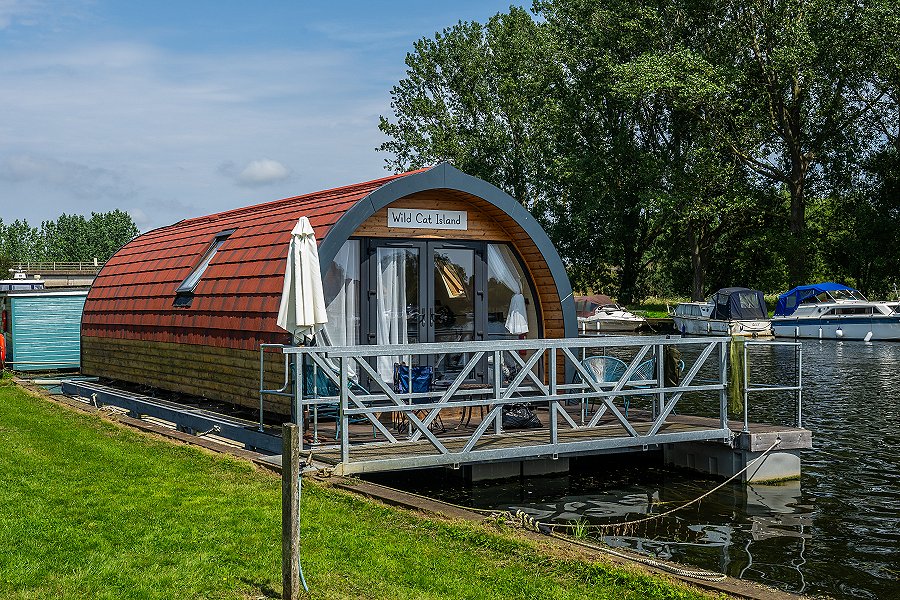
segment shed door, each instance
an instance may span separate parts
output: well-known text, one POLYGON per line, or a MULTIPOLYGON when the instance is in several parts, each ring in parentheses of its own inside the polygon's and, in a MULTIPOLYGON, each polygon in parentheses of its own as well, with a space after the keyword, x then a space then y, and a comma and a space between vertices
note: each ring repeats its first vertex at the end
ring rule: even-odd
MULTIPOLYGON (((460 241, 410 241, 371 239, 369 250, 369 342, 378 345, 398 345, 422 342, 460 342, 484 339, 486 321, 485 292, 486 274, 484 244, 460 241)), ((466 364, 469 358, 468 353, 444 353, 426 357, 412 357, 414 364, 425 363, 434 367, 437 382, 452 380, 466 364)), ((394 363, 405 362, 409 359, 400 355, 380 357, 376 366, 384 381, 393 381, 394 363)), ((480 365, 470 374, 469 379, 484 380, 484 368, 480 365)))

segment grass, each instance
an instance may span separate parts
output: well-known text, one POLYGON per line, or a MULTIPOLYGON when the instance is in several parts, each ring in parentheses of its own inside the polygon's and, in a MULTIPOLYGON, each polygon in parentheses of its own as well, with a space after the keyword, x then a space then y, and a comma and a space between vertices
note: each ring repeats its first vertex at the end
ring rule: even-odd
MULTIPOLYGON (((238 598, 281 597, 280 479, 245 462, 158 439, 36 397, 2 379, 0 393, 0 597, 10 599, 55 598, 238 598)), ((601 563, 548 557, 536 543, 482 525, 429 519, 317 485, 305 485, 301 509, 301 553, 311 598, 672 598, 700 598, 700 593, 664 579, 601 563)))
POLYGON ((639 315, 649 318, 668 318, 670 315, 668 309, 670 307, 674 310, 675 306, 680 302, 687 301, 687 299, 670 298, 648 297, 637 304, 629 306, 629 310, 639 315))

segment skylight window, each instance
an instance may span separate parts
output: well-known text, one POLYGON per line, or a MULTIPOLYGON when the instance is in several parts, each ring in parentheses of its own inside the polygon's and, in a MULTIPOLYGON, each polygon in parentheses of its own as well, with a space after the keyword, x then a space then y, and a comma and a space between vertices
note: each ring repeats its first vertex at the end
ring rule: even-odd
POLYGON ((221 233, 216 236, 213 242, 203 256, 200 262, 176 290, 177 295, 183 295, 192 294, 216 253, 221 246, 225 241, 235 230, 230 230, 221 233))

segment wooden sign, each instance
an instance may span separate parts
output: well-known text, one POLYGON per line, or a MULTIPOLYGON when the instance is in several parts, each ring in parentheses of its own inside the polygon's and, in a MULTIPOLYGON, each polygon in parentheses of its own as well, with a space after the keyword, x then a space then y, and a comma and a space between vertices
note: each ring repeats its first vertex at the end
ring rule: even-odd
POLYGON ((451 230, 468 230, 467 211, 437 210, 419 209, 389 208, 387 218, 389 228, 417 228, 451 230))

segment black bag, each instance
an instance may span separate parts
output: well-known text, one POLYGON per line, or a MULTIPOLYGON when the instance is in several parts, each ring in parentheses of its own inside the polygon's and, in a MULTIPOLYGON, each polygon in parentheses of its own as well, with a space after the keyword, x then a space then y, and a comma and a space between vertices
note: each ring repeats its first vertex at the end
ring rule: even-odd
POLYGON ((523 404, 515 404, 504 407, 502 421, 502 425, 503 429, 517 429, 538 428, 542 427, 542 423, 531 408, 523 404))

